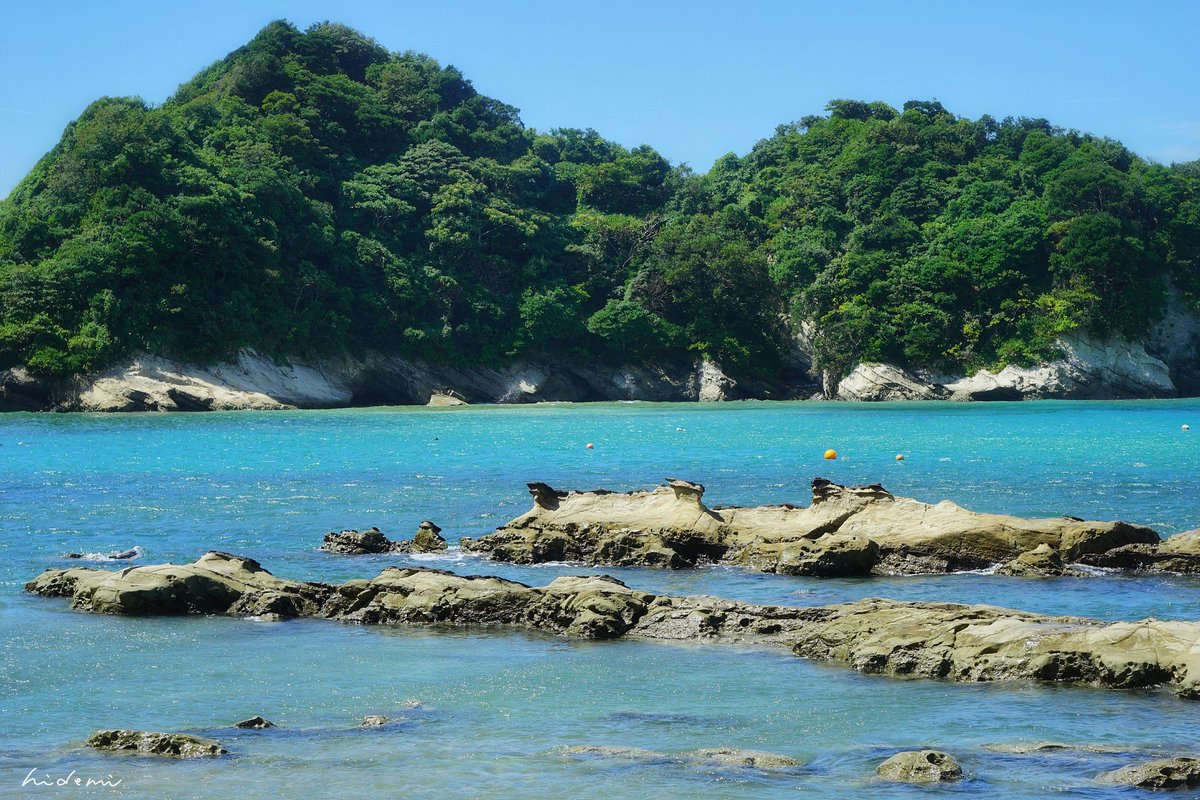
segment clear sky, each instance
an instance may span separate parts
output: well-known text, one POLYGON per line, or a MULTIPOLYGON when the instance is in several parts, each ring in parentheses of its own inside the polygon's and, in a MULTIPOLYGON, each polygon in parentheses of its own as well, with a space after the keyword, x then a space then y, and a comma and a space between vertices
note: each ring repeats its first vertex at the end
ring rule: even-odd
POLYGON ((194 73, 244 43, 271 19, 286 18, 303 27, 328 18, 358 28, 392 50, 418 50, 460 68, 479 90, 518 107, 531 127, 592 127, 625 145, 652 144, 674 162, 687 162, 701 172, 725 152, 743 153, 780 124, 820 111, 831 98, 881 99, 899 107, 906 99, 938 99, 955 114, 1044 117, 1059 125, 1120 139, 1137 153, 1166 163, 1200 158, 1200 0, 937 2, 802 1, 542 0, 234 0, 117 0, 90 2, 0 0, 0 197, 59 139, 63 127, 98 96, 136 95, 159 104, 194 73))

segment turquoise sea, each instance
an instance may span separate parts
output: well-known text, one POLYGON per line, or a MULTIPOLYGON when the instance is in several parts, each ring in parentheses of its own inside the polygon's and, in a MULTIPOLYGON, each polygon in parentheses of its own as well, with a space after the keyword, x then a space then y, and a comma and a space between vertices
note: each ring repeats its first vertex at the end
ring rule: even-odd
POLYGON ((841 667, 809 663, 782 651, 628 641, 584 642, 512 631, 391 629, 302 620, 277 623, 219 618, 115 618, 71 612, 63 601, 26 596, 22 584, 46 568, 67 566, 62 554, 144 548, 142 564, 189 561, 211 548, 252 556, 279 576, 334 581, 374 575, 385 565, 412 563, 542 584, 561 574, 607 571, 634 586, 657 592, 713 594, 756 602, 811 605, 871 596, 975 602, 1112 619, 1200 618, 1200 578, 1110 576, 1037 580, 975 574, 846 580, 780 577, 713 567, 690 572, 590 569, 568 564, 521 568, 462 557, 346 557, 317 552, 323 532, 376 525, 392 538, 408 538, 422 519, 434 519, 449 539, 484 534, 531 506, 524 484, 537 479, 562 488, 643 488, 670 476, 702 482, 709 504, 807 503, 813 476, 849 483, 879 482, 899 494, 997 512, 1124 519, 1154 526, 1165 535, 1200 526, 1200 401, 1126 403, 594 405, 151 415, 0 415, 0 797, 275 798, 902 798, 957 794, 996 798, 1126 798, 1149 793, 1103 787, 1096 773, 1161 754, 1200 752, 1200 706, 1159 691, 1120 692, 1026 684, 957 684, 859 675, 841 667), (720 746, 760 749, 800 757, 806 767, 777 773, 574 757, 561 752, 565 745, 622 745, 670 753, 720 746), (81 746, 88 733, 104 726, 194 732, 219 738, 232 753, 220 759, 184 762, 94 754, 81 746), (941 748, 958 756, 969 776, 959 784, 924 789, 877 782, 873 766, 898 749, 941 748), (1038 755, 1006 755, 989 747, 1044 740, 1117 749, 1111 753, 1064 750, 1038 755), (21 786, 31 769, 37 778, 111 778, 116 787, 21 786), (272 731, 238 731, 227 726, 258 713, 281 725, 272 731), (366 713, 400 720, 382 728, 356 727, 366 713), (844 458, 824 462, 824 449, 835 447, 844 458))

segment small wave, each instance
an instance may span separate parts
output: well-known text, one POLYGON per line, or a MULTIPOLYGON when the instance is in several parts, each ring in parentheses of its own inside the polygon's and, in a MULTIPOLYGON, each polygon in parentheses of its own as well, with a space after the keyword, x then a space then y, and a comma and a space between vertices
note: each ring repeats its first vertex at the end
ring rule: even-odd
POLYGON ((134 560, 140 558, 145 552, 141 546, 136 546, 128 550, 118 552, 106 553, 85 553, 81 554, 75 553, 68 553, 63 557, 68 558, 90 561, 105 562, 134 560))
POLYGON ((994 564, 984 568, 971 570, 961 570, 952 572, 951 574, 964 575, 994 575, 1002 565, 1000 564, 994 564))
POLYGON ((1121 574, 1122 570, 1115 568, 1095 566, 1077 563, 1073 563, 1069 565, 1071 571, 1081 573, 1089 576, 1100 577, 1121 574))
POLYGON ((425 562, 462 563, 465 558, 465 554, 460 551, 456 552, 449 551, 437 553, 411 553, 406 555, 414 561, 425 562))

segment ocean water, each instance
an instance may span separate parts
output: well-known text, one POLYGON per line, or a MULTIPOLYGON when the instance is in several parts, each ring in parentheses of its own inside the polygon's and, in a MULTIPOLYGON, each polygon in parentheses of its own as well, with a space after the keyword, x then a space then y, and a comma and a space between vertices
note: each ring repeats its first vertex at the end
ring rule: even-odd
POLYGON ((336 557, 316 550, 326 530, 377 525, 392 538, 410 537, 421 519, 437 521, 448 539, 485 534, 531 505, 524 483, 538 479, 562 488, 642 489, 670 475, 702 482, 710 505, 808 501, 811 478, 881 483, 899 494, 997 512, 1124 519, 1154 526, 1165 535, 1200 526, 1200 401, 1126 403, 597 405, 148 415, 0 415, 0 797, 245 798, 394 796, 420 798, 896 798, 960 794, 1004 798, 1125 798, 1142 794, 1098 784, 1097 773, 1159 755, 1200 751, 1200 707, 1161 691, 1118 692, 1023 683, 969 685, 860 675, 838 666, 809 663, 782 651, 628 641, 584 642, 514 631, 377 628, 308 620, 273 623, 222 618, 117 618, 72 612, 63 601, 27 596, 21 586, 45 568, 67 566, 62 553, 145 549, 137 564, 189 561, 212 548, 254 557, 283 577, 335 581, 371 576, 388 564, 418 564, 543 584, 558 575, 605 571, 650 592, 713 594, 756 602, 811 605, 871 596, 975 602, 1109 619, 1200 618, 1200 579, 1114 576, 1040 580, 974 574, 824 581, 710 568, 687 572, 593 569, 567 564, 515 568, 461 555, 336 557), (191 732, 220 738, 230 756, 188 762, 97 754, 81 746, 88 733, 105 726, 191 732), (619 745, 676 754, 704 747, 746 747, 795 756, 806 766, 779 772, 704 768, 671 758, 638 762, 569 755, 568 745, 619 745), (961 783, 928 789, 881 783, 873 767, 898 749, 942 748, 958 756, 969 776, 961 783), (994 746, 1045 740, 1106 748, 1020 756, 996 752, 994 746), (42 782, 70 776, 120 782, 115 786, 21 786, 31 769, 42 782), (281 726, 268 731, 239 731, 229 725, 259 713, 281 726), (356 726, 366 713, 397 720, 379 729, 356 726), (824 461, 831 446, 844 457, 824 461))

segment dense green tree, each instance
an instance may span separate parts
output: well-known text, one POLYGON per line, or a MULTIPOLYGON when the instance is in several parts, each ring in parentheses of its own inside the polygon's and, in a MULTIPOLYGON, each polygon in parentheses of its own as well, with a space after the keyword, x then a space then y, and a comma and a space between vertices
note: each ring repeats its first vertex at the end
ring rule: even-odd
POLYGON ((912 100, 901 107, 844 98, 779 129, 744 156, 724 155, 703 175, 672 165, 650 146, 624 147, 589 129, 528 130, 513 107, 480 94, 459 71, 415 52, 393 53, 345 26, 323 22, 304 31, 275 21, 245 46, 197 74, 160 107, 129 98, 98 99, 66 129, 61 140, 0 205, 0 368, 20 363, 52 375, 86 371, 141 349, 198 360, 221 359, 248 345, 284 358, 371 349, 469 364, 571 354, 621 362, 710 357, 738 375, 771 375, 802 322, 812 327, 817 370, 834 379, 865 358, 952 369, 1022 363, 1045 357, 1065 332, 1138 337, 1160 316, 1171 292, 1200 307, 1200 166, 1147 164, 1116 142, 1055 128, 1042 119, 959 119, 933 100, 912 100))

